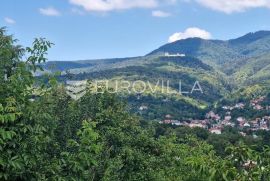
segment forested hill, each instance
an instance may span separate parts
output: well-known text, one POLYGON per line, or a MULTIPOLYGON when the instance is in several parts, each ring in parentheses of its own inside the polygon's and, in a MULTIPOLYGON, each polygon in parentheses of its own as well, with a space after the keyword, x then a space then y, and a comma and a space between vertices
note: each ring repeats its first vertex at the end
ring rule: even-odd
MULTIPOLYGON (((259 91, 266 95, 269 91, 270 79, 270 58, 269 54, 270 48, 270 31, 258 31, 260 32, 251 33, 235 39, 225 41, 219 40, 206 40, 198 38, 191 38, 178 41, 164 45, 145 56, 116 59, 92 60, 60 62, 62 61, 49 62, 44 65, 45 69, 50 72, 61 71, 62 75, 60 79, 64 81, 69 79, 80 80, 90 79, 91 80, 99 80, 138 81, 136 80, 148 81, 154 86, 158 80, 163 80, 170 81, 170 90, 178 91, 180 80, 184 91, 190 91, 196 81, 199 81, 204 91, 204 95, 200 93, 170 96, 160 93, 153 95, 148 92, 142 96, 140 100, 137 100, 136 95, 130 95, 128 98, 132 110, 136 113, 141 106, 146 104, 149 109, 142 115, 149 119, 159 119, 167 113, 180 117, 190 118, 195 117, 201 117, 209 107, 213 106, 216 102, 222 99, 238 99, 243 97, 247 98, 251 97, 254 93, 259 91), (165 103, 169 106, 164 107, 162 102, 167 99, 171 100, 165 103)), ((159 87, 160 91, 163 88, 159 87)))
MULTIPOLYGON (((68 61, 63 62, 59 61, 49 62, 45 65, 46 69, 51 69, 63 71, 68 70, 74 70, 75 73, 80 73, 94 71, 98 71, 104 69, 115 68, 115 67, 119 68, 119 66, 123 67, 136 64, 142 61, 140 60, 150 59, 154 56, 162 56, 166 53, 173 54, 185 54, 186 56, 195 57, 201 60, 205 63, 210 65, 229 76, 239 70, 238 66, 235 70, 235 65, 248 64, 248 60, 253 58, 265 56, 268 57, 267 54, 270 50, 270 31, 259 31, 254 33, 249 33, 241 37, 234 39, 225 41, 219 40, 206 40, 198 38, 192 38, 181 40, 171 43, 164 45, 145 56, 139 57, 135 57, 115 59, 90 60, 78 61, 68 61)), ((261 64, 260 60, 258 60, 257 64, 261 64)))
POLYGON ((158 54, 163 54, 164 52, 173 53, 171 54, 180 53, 185 54, 190 56, 194 56, 217 67, 222 71, 229 74, 224 67, 225 66, 231 69, 230 64, 236 62, 240 62, 248 58, 259 56, 269 52, 270 48, 270 31, 259 31, 254 33, 249 33, 241 37, 234 39, 226 41, 216 40, 205 40, 198 38, 192 38, 181 40, 171 43, 164 45, 150 53, 149 55, 158 54))

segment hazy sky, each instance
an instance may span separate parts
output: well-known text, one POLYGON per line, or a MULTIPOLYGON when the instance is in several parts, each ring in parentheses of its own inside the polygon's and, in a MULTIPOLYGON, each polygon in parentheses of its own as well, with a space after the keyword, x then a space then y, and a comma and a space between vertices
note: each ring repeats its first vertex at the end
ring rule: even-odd
POLYGON ((35 37, 44 37, 56 44, 50 51, 49 54, 49 60, 72 60, 121 57, 137 56, 144 55, 166 43, 190 37, 199 37, 207 39, 228 39, 237 37, 247 33, 259 30, 270 30, 270 0, 1 0, 0 5, 0 26, 6 26, 9 34, 14 34, 15 38, 19 39, 19 43, 25 46, 29 46, 35 37))

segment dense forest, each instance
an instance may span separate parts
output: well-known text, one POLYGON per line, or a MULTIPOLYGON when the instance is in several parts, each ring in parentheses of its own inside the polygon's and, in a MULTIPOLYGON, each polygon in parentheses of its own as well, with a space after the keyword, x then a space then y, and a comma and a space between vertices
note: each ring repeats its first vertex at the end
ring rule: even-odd
POLYGON ((52 75, 48 76, 48 81, 44 82, 35 78, 33 72, 42 71, 40 64, 46 61, 47 50, 52 44, 44 39, 36 39, 31 47, 24 48, 18 45, 12 36, 7 35, 5 29, 0 29, 0 151, 0 180, 113 180, 172 180, 198 181, 213 180, 223 181, 237 180, 241 181, 252 180, 264 181, 270 180, 270 134, 266 132, 261 132, 261 138, 256 140, 250 136, 244 138, 231 128, 227 129, 223 135, 213 135, 202 129, 191 129, 158 124, 150 121, 141 120, 141 118, 131 114, 126 104, 116 95, 107 93, 101 94, 93 93, 90 88, 85 96, 76 101, 68 96, 62 84, 58 83, 56 78, 52 75))

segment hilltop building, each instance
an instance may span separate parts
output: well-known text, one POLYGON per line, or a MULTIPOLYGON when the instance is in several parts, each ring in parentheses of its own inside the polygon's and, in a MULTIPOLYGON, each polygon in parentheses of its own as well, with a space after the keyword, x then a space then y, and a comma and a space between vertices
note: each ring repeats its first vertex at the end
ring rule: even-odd
POLYGON ((178 54, 180 53, 174 54, 169 54, 167 51, 164 56, 167 57, 183 57, 187 56, 184 54, 178 54))

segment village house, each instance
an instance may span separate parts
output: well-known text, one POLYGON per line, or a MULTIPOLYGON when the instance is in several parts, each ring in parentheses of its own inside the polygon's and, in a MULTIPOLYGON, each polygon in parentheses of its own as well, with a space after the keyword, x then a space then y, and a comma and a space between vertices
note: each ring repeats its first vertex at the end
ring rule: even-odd
POLYGON ((222 132, 221 128, 212 128, 208 130, 210 131, 209 132, 213 133, 211 134, 216 134, 220 135, 222 132))
POLYGON ((229 106, 223 106, 222 109, 226 110, 230 110, 231 107, 229 106))
POLYGON ((248 123, 246 123, 242 126, 246 127, 250 127, 252 126, 248 123))
POLYGON ((247 134, 243 132, 239 132, 241 135, 245 137, 246 135, 247 134))
POLYGON ((250 122, 253 129, 258 129, 259 127, 260 118, 257 118, 257 119, 250 122))
POLYGON ((172 124, 172 120, 164 120, 160 123, 167 124, 172 124))
POLYGON ((177 126, 182 126, 183 125, 180 121, 176 120, 172 120, 172 123, 170 124, 177 126))
POLYGON ((221 117, 217 114, 216 114, 212 111, 210 111, 210 112, 206 114, 206 118, 208 119, 212 119, 217 121, 221 119, 221 117))
POLYGON ((258 105, 253 106, 253 109, 258 110, 263 110, 263 107, 261 105, 257 104, 258 105))
POLYGON ((187 125, 191 128, 199 127, 202 128, 206 128, 206 126, 200 123, 191 123, 187 125))
POLYGON ((165 118, 170 119, 173 117, 169 114, 168 113, 165 117, 165 118))
POLYGON ((246 123, 246 119, 242 117, 238 117, 237 120, 237 121, 239 125, 239 127, 243 128, 245 123, 246 123))
POLYGON ((260 97, 256 99, 254 99, 250 101, 251 105, 255 105, 261 103, 263 101, 265 101, 263 100, 267 97, 263 96, 261 97, 260 97))
POLYGON ((141 111, 148 110, 148 106, 140 106, 139 109, 141 111))
POLYGON ((227 121, 229 121, 233 118, 230 116, 225 116, 224 120, 227 121))
POLYGON ((250 105, 254 108, 252 109, 259 110, 263 110, 263 107, 259 104, 264 101, 265 97, 259 97, 259 98, 251 100, 250 103, 250 105))
POLYGON ((237 103, 234 107, 234 108, 238 109, 242 109, 246 106, 245 105, 244 103, 237 103))

